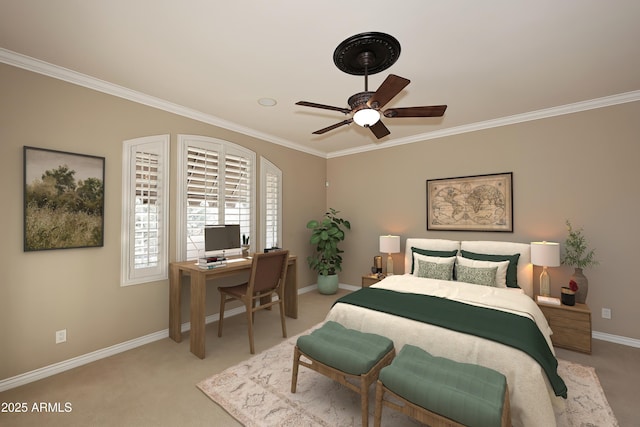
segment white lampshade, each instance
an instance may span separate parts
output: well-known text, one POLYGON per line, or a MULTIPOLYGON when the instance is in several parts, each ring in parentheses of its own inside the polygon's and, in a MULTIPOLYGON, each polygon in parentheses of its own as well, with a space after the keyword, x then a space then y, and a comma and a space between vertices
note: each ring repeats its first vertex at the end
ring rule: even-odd
POLYGON ((368 108, 363 109, 359 110, 354 114, 353 118, 354 122, 360 126, 365 127, 371 126, 379 121, 380 117, 380 113, 376 110, 368 108))
POLYGON ((543 270, 540 276, 540 294, 544 296, 550 296, 550 279, 547 271, 547 267, 556 267, 560 265, 560 252, 558 243, 548 242, 542 241, 544 242, 531 242, 531 262, 535 265, 542 266, 543 270))
POLYGON ((400 252, 400 237, 398 236, 386 235, 388 236, 380 236, 379 242, 379 246, 380 252, 386 253, 388 254, 387 261, 387 275, 393 275, 394 271, 393 260, 391 254, 400 252))
POLYGON ((556 267, 560 265, 560 247, 559 243, 549 242, 544 241, 542 242, 531 242, 531 263, 538 266, 551 267, 556 267))
POLYGON ((400 252, 400 237, 398 236, 386 235, 388 236, 380 236, 379 242, 379 246, 380 252, 389 254, 396 253, 400 252))

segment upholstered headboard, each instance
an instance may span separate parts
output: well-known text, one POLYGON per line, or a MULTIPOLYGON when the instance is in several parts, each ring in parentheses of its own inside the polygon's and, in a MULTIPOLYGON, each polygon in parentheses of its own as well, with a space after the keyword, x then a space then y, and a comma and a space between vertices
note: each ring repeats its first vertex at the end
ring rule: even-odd
POLYGON ((455 250, 462 250, 482 254, 509 255, 520 254, 517 266, 517 274, 518 286, 528 295, 533 298, 533 268, 530 261, 531 257, 530 252, 530 244, 512 242, 490 241, 458 241, 438 239, 407 238, 405 249, 405 273, 410 272, 412 263, 412 247, 423 249, 442 251, 455 250))

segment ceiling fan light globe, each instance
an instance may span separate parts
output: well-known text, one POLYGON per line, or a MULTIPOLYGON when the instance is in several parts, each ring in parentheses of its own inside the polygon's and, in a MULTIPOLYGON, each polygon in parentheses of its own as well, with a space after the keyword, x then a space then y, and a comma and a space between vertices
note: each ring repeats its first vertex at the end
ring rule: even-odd
POLYGON ((376 110, 368 108, 364 108, 366 109, 361 109, 354 113, 353 118, 355 123, 362 127, 368 127, 373 125, 380 120, 380 113, 376 110))

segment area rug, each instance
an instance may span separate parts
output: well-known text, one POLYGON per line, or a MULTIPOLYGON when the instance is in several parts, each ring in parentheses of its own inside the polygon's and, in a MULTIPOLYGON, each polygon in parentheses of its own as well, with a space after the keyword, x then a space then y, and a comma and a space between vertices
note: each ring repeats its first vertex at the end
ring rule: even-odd
MULTIPOLYGON (((296 394, 290 393, 293 352, 297 335, 243 362, 198 383, 197 387, 246 427, 281 426, 361 426, 360 395, 326 377, 304 367, 300 367, 296 394)), ((594 368, 559 359, 559 375, 564 379, 569 391, 565 406, 556 410, 556 419, 558 427, 617 427, 618 423, 607 401, 594 368)), ((398 427, 422 425, 399 413, 384 407, 382 425, 398 427)), ((370 388, 369 425, 373 425, 373 416, 375 387, 370 388)))

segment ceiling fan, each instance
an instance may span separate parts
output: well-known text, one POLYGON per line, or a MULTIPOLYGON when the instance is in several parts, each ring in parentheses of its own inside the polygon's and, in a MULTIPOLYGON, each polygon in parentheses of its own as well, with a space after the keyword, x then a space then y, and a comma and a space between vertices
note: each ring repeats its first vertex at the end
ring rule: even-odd
POLYGON ((395 63, 400 53, 400 44, 395 38, 387 34, 376 32, 367 32, 350 37, 341 43, 334 52, 334 63, 341 71, 354 75, 364 75, 365 79, 364 91, 352 95, 348 100, 349 109, 304 101, 300 101, 295 104, 304 106, 342 112, 346 115, 351 114, 351 118, 316 131, 312 134, 322 134, 353 122, 363 127, 369 128, 378 139, 388 136, 390 132, 380 119, 382 114, 386 118, 403 117, 442 117, 448 105, 423 106, 399 108, 392 108, 381 111, 384 106, 410 83, 408 79, 392 74, 388 75, 376 92, 368 91, 368 76, 385 70, 395 63))

